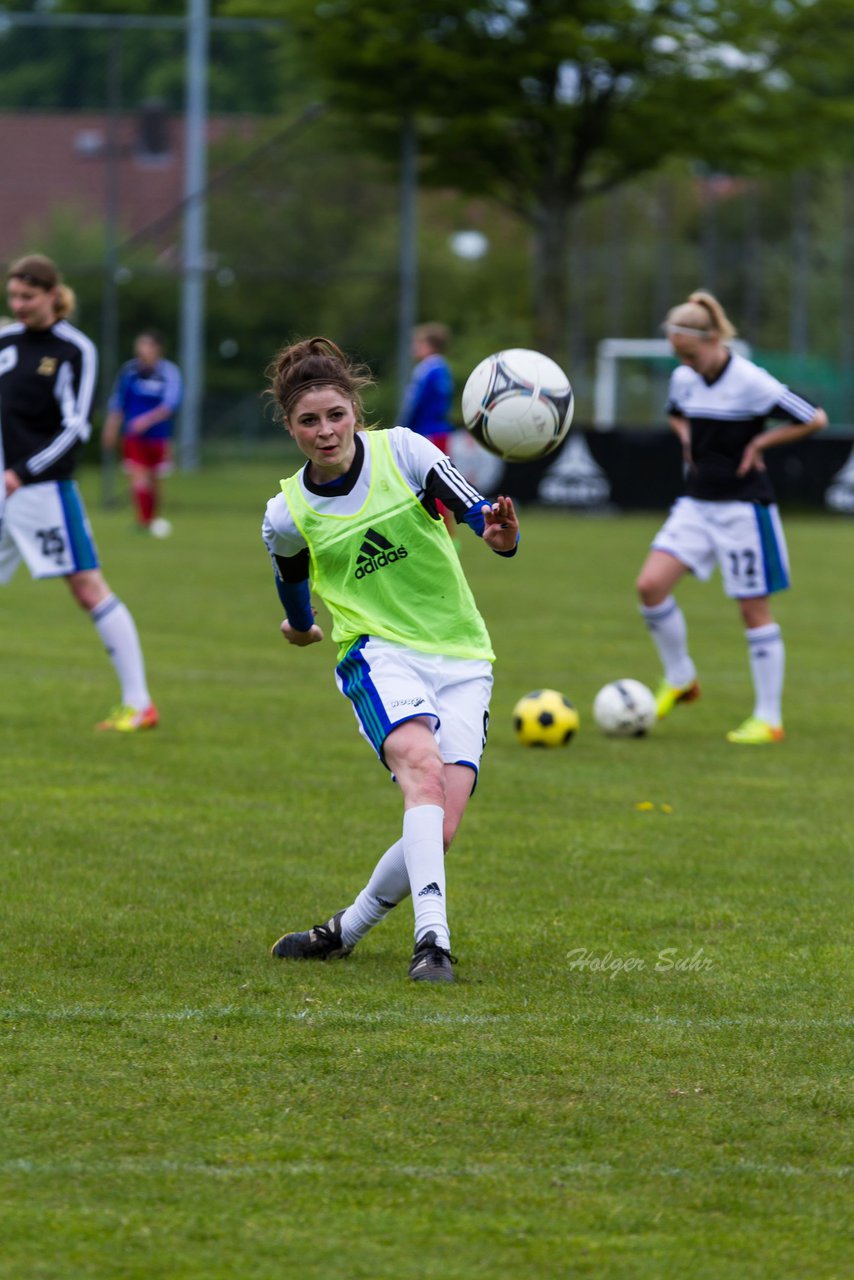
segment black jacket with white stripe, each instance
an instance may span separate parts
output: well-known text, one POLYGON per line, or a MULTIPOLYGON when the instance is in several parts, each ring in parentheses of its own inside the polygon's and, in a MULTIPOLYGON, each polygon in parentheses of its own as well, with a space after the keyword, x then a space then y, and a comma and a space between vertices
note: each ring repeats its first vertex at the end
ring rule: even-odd
POLYGON ((72 477, 79 445, 89 438, 91 429, 89 420, 97 377, 97 354, 93 343, 67 320, 57 320, 49 329, 37 330, 15 323, 0 329, 0 423, 6 469, 13 469, 24 485, 72 477))

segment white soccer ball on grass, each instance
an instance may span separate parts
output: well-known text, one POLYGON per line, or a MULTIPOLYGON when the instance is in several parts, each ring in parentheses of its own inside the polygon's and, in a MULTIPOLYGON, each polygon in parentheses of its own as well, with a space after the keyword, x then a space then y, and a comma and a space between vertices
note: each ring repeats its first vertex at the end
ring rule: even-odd
POLYGON ((606 735, 616 737, 641 737, 650 732, 656 723, 656 702, 653 693, 646 685, 634 679, 628 678, 607 683, 597 694, 593 706, 593 715, 595 723, 606 735))

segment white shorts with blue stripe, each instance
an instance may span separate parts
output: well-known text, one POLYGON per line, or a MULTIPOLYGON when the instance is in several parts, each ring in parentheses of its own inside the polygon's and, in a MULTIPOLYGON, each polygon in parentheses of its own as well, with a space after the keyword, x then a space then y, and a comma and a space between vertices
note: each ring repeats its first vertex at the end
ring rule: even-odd
POLYGON ((34 579, 63 576, 99 567, 98 556, 88 519, 76 483, 70 479, 22 486, 7 498, 0 537, 0 584, 8 583, 23 559, 34 579))
POLYGON ((477 773, 487 734, 490 698, 493 681, 490 661, 423 653, 387 640, 367 636, 354 643, 336 668, 336 681, 340 690, 351 701, 361 732, 383 761, 383 743, 392 729, 412 718, 430 719, 443 762, 469 766, 477 773))
POLYGON ((783 590, 789 587, 789 563, 784 533, 776 504, 765 505, 743 501, 709 501, 681 496, 674 505, 665 523, 653 539, 652 549, 667 552, 684 564, 703 582, 710 578, 716 565, 720 566, 725 593, 732 598, 754 598, 783 590))

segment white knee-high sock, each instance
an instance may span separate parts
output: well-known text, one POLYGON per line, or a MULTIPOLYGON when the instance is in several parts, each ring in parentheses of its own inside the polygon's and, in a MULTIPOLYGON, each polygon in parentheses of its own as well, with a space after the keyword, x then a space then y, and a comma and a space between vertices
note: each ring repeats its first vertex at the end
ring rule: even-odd
POLYGON ((404 813, 403 830, 404 856, 411 890, 415 917, 415 940, 420 941, 428 931, 435 931, 438 945, 446 948, 450 946, 445 897, 445 868, 443 838, 444 810, 438 805, 421 805, 409 809, 404 813))
POLYGON ((120 680, 122 703, 137 710, 143 710, 150 705, 151 700, 146 681, 144 661, 136 627, 129 610, 113 593, 91 611, 90 615, 120 680))
POLYGON ((780 627, 775 622, 760 627, 746 630, 745 634, 748 642, 750 667, 755 691, 755 701, 754 716, 774 726, 782 725, 782 696, 785 666, 785 650, 780 627))
POLYGON ((681 609, 672 595, 656 606, 640 605, 640 611, 655 644, 664 670, 665 679, 672 685, 678 687, 691 684, 696 676, 696 669, 687 649, 687 626, 681 609))
POLYGON ((353 946, 387 915, 392 908, 407 897, 410 892, 410 884, 405 862, 403 840, 399 839, 381 857, 375 867, 367 884, 345 911, 341 921, 342 938, 346 946, 353 946))

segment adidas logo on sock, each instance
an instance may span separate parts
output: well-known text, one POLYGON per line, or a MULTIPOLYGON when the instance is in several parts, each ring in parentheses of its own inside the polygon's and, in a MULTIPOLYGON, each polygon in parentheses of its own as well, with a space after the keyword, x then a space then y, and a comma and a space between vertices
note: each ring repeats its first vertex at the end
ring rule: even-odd
POLYGON ((419 891, 417 896, 419 897, 432 895, 441 897, 442 895, 440 888, 436 882, 432 882, 419 891))
POLYGON ((402 544, 396 548, 384 535, 370 527, 366 532, 356 560, 355 578, 360 579, 407 556, 407 550, 402 544))

